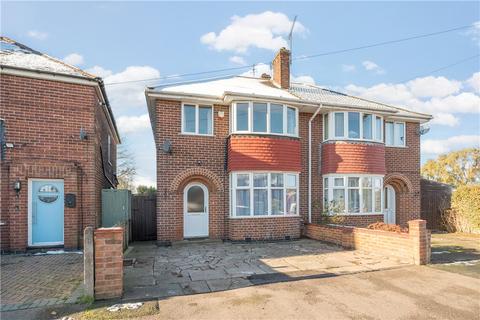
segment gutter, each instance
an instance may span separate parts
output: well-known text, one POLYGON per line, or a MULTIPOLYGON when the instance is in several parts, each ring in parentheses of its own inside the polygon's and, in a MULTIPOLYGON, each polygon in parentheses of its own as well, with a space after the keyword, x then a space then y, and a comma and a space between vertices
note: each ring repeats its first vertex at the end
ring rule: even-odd
POLYGON ((323 104, 320 104, 315 112, 309 120, 308 125, 308 222, 311 223, 312 221, 312 162, 311 164, 312 156, 312 122, 317 115, 321 110, 323 108, 323 104))

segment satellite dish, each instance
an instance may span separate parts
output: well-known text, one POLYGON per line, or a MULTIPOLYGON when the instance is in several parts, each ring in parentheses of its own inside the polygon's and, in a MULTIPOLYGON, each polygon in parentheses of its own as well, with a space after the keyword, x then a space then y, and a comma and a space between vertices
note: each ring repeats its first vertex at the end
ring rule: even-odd
POLYGON ((430 126, 427 124, 423 125, 422 125, 418 128, 417 132, 420 136, 425 134, 429 132, 430 130, 430 126))
POLYGON ((168 154, 171 154, 172 152, 172 145, 170 141, 170 140, 166 139, 162 145, 162 151, 168 154))

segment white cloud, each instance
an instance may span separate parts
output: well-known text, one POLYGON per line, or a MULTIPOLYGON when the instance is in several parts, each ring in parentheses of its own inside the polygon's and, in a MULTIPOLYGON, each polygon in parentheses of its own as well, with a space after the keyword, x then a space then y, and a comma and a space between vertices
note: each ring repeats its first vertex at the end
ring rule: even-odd
POLYGON ((65 63, 76 66, 80 65, 84 63, 84 59, 83 56, 77 53, 72 53, 68 55, 62 60, 65 62, 65 63))
POLYGON ((156 187, 156 182, 154 179, 154 177, 146 176, 141 176, 137 175, 136 177, 135 175, 134 181, 133 183, 135 187, 138 187, 140 185, 151 186, 156 187))
POLYGON ((362 64, 364 66, 365 70, 374 72, 377 74, 384 74, 385 72, 385 70, 383 69, 378 65, 374 62, 367 60, 365 61, 363 61, 362 64))
MULTIPOLYGON (((288 47, 288 43, 284 37, 289 33, 293 22, 285 14, 278 12, 267 11, 257 14, 250 14, 242 17, 234 15, 231 19, 231 23, 218 33, 210 32, 203 35, 199 40, 203 43, 218 51, 233 51, 239 53, 246 53, 250 47, 253 47, 275 51, 282 47, 288 47)), ((294 28, 294 33, 304 34, 308 31, 301 23, 297 21, 294 28)))
POLYGON ((466 79, 466 83, 478 93, 480 93, 480 72, 477 72, 473 74, 472 77, 467 80, 466 79))
POLYGON ((296 77, 292 75, 291 76, 291 81, 294 82, 300 83, 315 84, 315 81, 313 77, 306 75, 301 75, 296 77))
POLYGON ((114 110, 121 108, 144 107, 146 105, 144 92, 145 86, 149 84, 149 81, 129 82, 133 81, 149 79, 154 79, 160 77, 160 72, 155 68, 148 66, 130 66, 118 73, 112 73, 110 70, 102 69, 105 74, 111 74, 104 78, 109 99, 114 110), (127 82, 129 83, 115 84, 119 82, 127 82))
POLYGON ((243 66, 247 65, 247 63, 243 57, 239 56, 233 56, 229 58, 229 61, 236 64, 243 66))
POLYGON ((31 30, 27 32, 27 35, 31 38, 38 40, 46 40, 44 39, 48 38, 48 33, 36 30, 31 30))
POLYGON ((121 134, 138 132, 146 130, 151 128, 149 116, 148 114, 144 114, 139 116, 121 116, 116 119, 116 122, 119 128, 121 134))
POLYGON ((468 30, 465 34, 471 37, 473 41, 480 45, 480 21, 477 21, 472 24, 472 28, 468 30))
POLYGON ((342 67, 342 71, 345 72, 352 72, 356 71, 356 67, 355 65, 347 64, 343 64, 342 67))
POLYGON ((452 114, 448 113, 436 113, 434 117, 431 121, 431 124, 435 124, 448 126, 453 127, 458 125, 459 123, 459 119, 452 114))
POLYGON ((480 135, 460 135, 458 136, 454 136, 447 139, 442 140, 438 140, 430 139, 422 141, 421 145, 422 151, 427 154, 442 154, 447 153, 451 151, 457 150, 469 147, 473 147, 480 148, 480 135))
POLYGON ((410 89, 413 95, 417 97, 444 97, 459 92, 462 86, 461 82, 456 80, 450 80, 444 77, 439 77, 427 76, 429 77, 419 78, 408 82, 407 85, 410 89))
POLYGON ((85 70, 85 71, 90 73, 96 76, 100 77, 105 78, 113 74, 111 70, 104 69, 103 67, 97 65, 93 67, 85 70))

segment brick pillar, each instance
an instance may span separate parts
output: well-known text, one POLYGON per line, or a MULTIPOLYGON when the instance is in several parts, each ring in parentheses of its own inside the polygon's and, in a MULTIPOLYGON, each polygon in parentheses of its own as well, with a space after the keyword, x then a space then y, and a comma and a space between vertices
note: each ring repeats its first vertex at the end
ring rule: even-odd
POLYGON ((408 221, 409 231, 409 236, 411 240, 413 253, 414 263, 417 265, 422 265, 430 263, 430 234, 426 227, 426 220, 412 220, 408 221))
POLYGON ((123 228, 119 227, 114 227, 110 228, 100 228, 95 230, 94 235, 95 274, 95 299, 108 299, 121 297, 123 292, 123 228))

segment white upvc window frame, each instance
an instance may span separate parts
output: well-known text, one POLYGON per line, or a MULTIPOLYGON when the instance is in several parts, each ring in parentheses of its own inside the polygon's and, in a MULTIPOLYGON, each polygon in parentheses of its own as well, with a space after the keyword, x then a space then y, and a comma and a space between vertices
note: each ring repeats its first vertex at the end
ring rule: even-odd
POLYGON ((231 129, 231 133, 242 134, 269 135, 273 135, 294 137, 298 137, 299 133, 299 113, 298 108, 283 103, 260 101, 237 101, 232 104, 231 129), (266 132, 257 131, 253 131, 253 103, 265 104, 267 105, 266 124, 266 132), (271 132, 271 104, 275 105, 279 105, 283 106, 283 115, 282 122, 283 133, 277 133, 271 132), (237 104, 248 104, 248 121, 247 130, 237 130, 237 104), (295 109, 295 131, 293 134, 288 132, 288 108, 295 109))
POLYGON ((326 141, 346 140, 361 141, 373 142, 380 143, 384 143, 384 133, 383 133, 385 125, 384 117, 378 114, 371 112, 366 112, 354 110, 341 110, 337 111, 334 111, 324 114, 323 120, 325 123, 325 118, 328 118, 328 137, 326 137, 326 129, 323 130, 323 140, 326 141), (348 135, 349 130, 348 123, 348 113, 350 112, 359 113, 359 138, 350 138, 348 135), (363 138, 363 116, 364 114, 372 115, 372 139, 367 139, 363 138), (335 114, 343 114, 343 136, 337 136, 336 131, 335 114), (381 130, 381 140, 376 139, 376 119, 380 118, 382 123, 381 130))
POLYGON ((210 104, 205 104, 191 103, 183 102, 181 108, 181 134, 186 135, 210 136, 214 136, 214 106, 210 104), (211 129, 211 133, 203 134, 205 133, 199 133, 199 108, 202 107, 210 107, 211 109, 211 124, 212 128, 211 129), (186 132, 185 129, 185 122, 184 124, 185 111, 184 113, 185 106, 194 106, 195 108, 195 132, 186 132))
POLYGON ((230 173, 230 184, 231 188, 230 193, 230 218, 240 219, 249 218, 275 218, 299 216, 300 196, 299 190, 300 188, 299 172, 271 171, 236 171, 230 173), (267 193, 268 209, 266 215, 254 215, 254 189, 266 189, 262 187, 254 187, 254 183, 253 176, 256 174, 267 174, 267 193), (246 216, 236 216, 236 189, 243 190, 249 190, 250 194, 250 215, 246 216), (272 214, 272 203, 271 199, 272 195, 272 189, 283 189, 283 214, 272 214), (289 214, 287 208, 287 190, 296 189, 296 212, 293 214, 289 214), (271 174, 283 174, 283 187, 271 187, 271 174), (245 187, 241 186, 237 188, 237 176, 243 174, 249 174, 249 186, 245 187), (295 176, 296 184, 295 188, 287 186, 287 175, 291 175, 295 176))
POLYGON ((111 137, 109 134, 107 137, 107 156, 108 162, 111 166, 112 162, 111 155, 112 154, 111 149, 111 137))
POLYGON ((385 140, 385 145, 388 147, 405 148, 407 145, 406 126, 406 122, 402 121, 396 121, 392 120, 390 121, 386 121, 384 122, 385 140), (396 144, 397 131, 396 130, 396 125, 400 124, 404 125, 403 126, 403 138, 404 136, 403 144, 399 145, 396 144), (393 144, 389 144, 388 141, 387 137, 386 124, 390 122, 393 126, 393 144))
MULTIPOLYGON (((345 206, 344 204, 345 210, 342 212, 327 212, 328 214, 335 215, 349 215, 353 216, 364 215, 383 215, 384 201, 384 196, 383 175, 371 174, 327 174, 322 176, 323 182, 323 195, 322 199, 325 199, 325 193, 327 193, 327 204, 330 204, 333 199, 333 189, 344 189, 345 194, 344 196, 345 206), (352 212, 348 212, 348 203, 349 199, 348 194, 348 189, 357 189, 357 187, 348 187, 348 178, 359 178, 359 194, 360 200, 358 213, 352 212), (372 212, 363 212, 363 190, 362 183, 364 178, 372 178, 372 212), (380 211, 375 211, 375 189, 380 190, 380 197, 381 201, 380 206, 380 211), (334 178, 344 178, 343 188, 334 186, 334 178), (380 188, 375 188, 375 179, 380 179, 380 188), (325 185, 326 178, 329 185, 325 185)), ((325 200, 323 203, 324 211, 326 211, 325 204, 325 200)))

